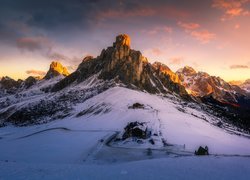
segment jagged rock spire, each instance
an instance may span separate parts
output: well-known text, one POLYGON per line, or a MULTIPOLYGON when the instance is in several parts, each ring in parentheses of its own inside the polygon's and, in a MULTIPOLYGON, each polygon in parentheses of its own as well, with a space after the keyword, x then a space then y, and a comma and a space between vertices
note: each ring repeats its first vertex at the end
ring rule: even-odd
POLYGON ((53 61, 50 65, 50 69, 49 70, 45 76, 44 79, 50 79, 59 75, 68 76, 70 74, 67 69, 67 68, 63 66, 60 62, 53 61))
POLYGON ((125 34, 121 34, 117 36, 116 39, 115 44, 114 42, 114 47, 120 48, 122 46, 126 46, 130 48, 130 43, 131 41, 129 35, 125 34))

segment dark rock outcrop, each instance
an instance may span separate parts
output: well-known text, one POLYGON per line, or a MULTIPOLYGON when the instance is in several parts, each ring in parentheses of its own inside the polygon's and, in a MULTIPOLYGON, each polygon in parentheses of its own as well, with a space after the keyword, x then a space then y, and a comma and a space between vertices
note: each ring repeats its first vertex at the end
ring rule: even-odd
POLYGON ((17 81, 7 76, 6 76, 2 78, 0 82, 1 83, 1 87, 7 90, 14 89, 19 87, 23 81, 19 79, 18 81, 17 79, 17 81))
POLYGON ((195 155, 199 155, 197 156, 204 155, 209 155, 208 147, 206 145, 204 149, 201 145, 196 152, 195 150, 195 155))
POLYGON ((125 132, 124 133, 122 137, 123 141, 124 140, 131 137, 142 139, 146 139, 150 137, 151 133, 146 126, 145 123, 141 123, 136 121, 137 122, 130 122, 124 129, 125 132))
POLYGON ((30 76, 29 77, 25 79, 24 83, 24 87, 27 88, 28 88, 34 85, 34 83, 35 85, 38 80, 36 77, 30 76))
POLYGON ((18 79, 17 81, 7 76, 4 77, 3 76, 0 82, 0 95, 3 94, 15 94, 21 86, 23 82, 23 80, 18 79))
POLYGON ((131 109, 144 109, 145 108, 144 104, 138 103, 139 102, 135 103, 127 108, 131 109))

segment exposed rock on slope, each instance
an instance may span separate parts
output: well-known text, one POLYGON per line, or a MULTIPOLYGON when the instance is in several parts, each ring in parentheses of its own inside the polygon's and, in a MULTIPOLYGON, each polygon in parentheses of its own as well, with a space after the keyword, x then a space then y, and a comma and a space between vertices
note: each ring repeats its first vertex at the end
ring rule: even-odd
POLYGON ((24 87, 27 88, 28 88, 36 84, 39 79, 35 77, 31 76, 29 76, 29 77, 25 79, 24 83, 24 87))
POLYGON ((19 79, 18 81, 17 79, 17 81, 7 76, 6 76, 2 78, 0 82, 1 83, 1 87, 7 90, 9 90, 14 89, 19 87, 23 81, 19 79))
POLYGON ((69 73, 66 67, 64 67, 60 62, 56 62, 54 61, 50 64, 50 68, 49 70, 45 76, 44 79, 50 79, 52 78, 60 75, 67 76, 69 75, 69 73))
POLYGON ((23 82, 23 81, 19 79, 18 81, 17 79, 17 81, 7 76, 4 77, 3 76, 0 82, 0 97, 6 94, 13 94, 17 92, 17 91, 21 86, 23 82))

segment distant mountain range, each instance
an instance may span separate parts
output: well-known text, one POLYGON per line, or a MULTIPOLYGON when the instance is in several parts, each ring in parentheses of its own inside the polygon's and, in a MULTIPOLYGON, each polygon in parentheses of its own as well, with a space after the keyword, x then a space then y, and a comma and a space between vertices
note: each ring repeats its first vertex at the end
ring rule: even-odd
POLYGON ((14 80, 8 77, 3 77, 0 82, 0 122, 3 126, 9 123, 13 123, 17 125, 24 125, 36 123, 42 123, 57 119, 62 119, 72 114, 73 106, 78 103, 84 103, 84 101, 113 87, 119 86, 159 96, 172 96, 182 101, 186 103, 195 103, 199 108, 208 113, 219 118, 224 122, 229 123, 245 131, 249 131, 250 125, 250 97, 249 92, 250 84, 249 80, 239 85, 228 83, 219 77, 211 76, 204 72, 197 72, 191 67, 185 66, 174 73, 167 65, 157 62, 152 64, 148 62, 147 58, 142 55, 140 51, 132 50, 130 44, 130 36, 123 34, 118 36, 112 46, 102 50, 101 54, 96 57, 89 56, 85 57, 75 72, 70 74, 66 68, 58 62, 52 62, 48 71, 44 78, 41 79, 31 76, 24 80, 14 80))
POLYGON ((244 81, 230 81, 229 84, 238 86, 245 90, 245 91, 250 92, 250 79, 248 79, 244 81))

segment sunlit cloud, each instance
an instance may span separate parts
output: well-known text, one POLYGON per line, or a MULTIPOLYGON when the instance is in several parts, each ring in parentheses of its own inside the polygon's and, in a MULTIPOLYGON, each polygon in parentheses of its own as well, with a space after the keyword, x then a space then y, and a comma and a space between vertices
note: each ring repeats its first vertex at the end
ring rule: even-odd
POLYGON ((169 33, 169 34, 173 32, 173 29, 171 27, 167 26, 157 26, 151 29, 143 29, 142 32, 147 34, 150 35, 156 35, 161 32, 165 33, 169 33))
POLYGON ((250 67, 246 65, 232 65, 231 64, 230 69, 248 69, 250 67))
POLYGON ((201 26, 197 23, 185 23, 180 21, 179 20, 178 25, 183 28, 187 31, 193 30, 198 28, 201 26))
POLYGON ((180 65, 184 62, 184 58, 182 57, 172 57, 171 59, 170 57, 169 64, 176 65, 180 65))
POLYGON ((240 27, 240 25, 239 24, 235 24, 234 29, 239 29, 240 27))
POLYGON ((250 2, 250 0, 213 0, 212 8, 213 7, 221 10, 225 13, 224 14, 221 19, 223 21, 229 19, 233 18, 231 17, 242 16, 246 16, 250 14, 249 10, 244 6, 250 2))
POLYGON ((215 34, 210 32, 206 30, 201 30, 203 31, 192 31, 190 34, 191 36, 198 40, 203 44, 209 43, 210 41, 216 38, 216 35, 215 34))
POLYGON ((216 35, 213 33, 212 33, 205 29, 201 29, 201 28, 200 24, 196 23, 190 23, 178 22, 177 24, 182 28, 184 29, 186 33, 187 33, 194 38, 199 41, 203 44, 209 43, 212 40, 216 38, 216 35))
POLYGON ((43 76, 47 73, 45 71, 35 70, 28 70, 27 69, 26 74, 30 75, 39 76, 43 76))
POLYGON ((154 55, 159 56, 163 54, 163 53, 160 49, 156 48, 152 48, 154 49, 151 49, 151 53, 154 55))

